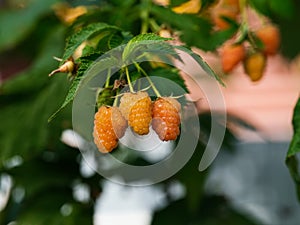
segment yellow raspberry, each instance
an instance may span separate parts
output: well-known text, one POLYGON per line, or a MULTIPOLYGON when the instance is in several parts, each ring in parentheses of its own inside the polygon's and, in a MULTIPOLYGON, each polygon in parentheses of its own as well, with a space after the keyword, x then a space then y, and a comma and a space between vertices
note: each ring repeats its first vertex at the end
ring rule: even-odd
POLYGON ((131 126, 135 133, 139 134, 140 135, 144 135, 149 133, 149 128, 152 118, 152 105, 150 97, 149 96, 144 98, 143 98, 136 102, 132 107, 130 111, 128 123, 130 127, 131 126))
POLYGON ((158 135, 161 140, 163 141, 176 140, 176 139, 180 132, 179 126, 181 121, 180 116, 181 106, 179 102, 175 99, 170 97, 161 97, 156 100, 153 105, 153 115, 152 126, 155 131, 158 135))
POLYGON ((117 107, 113 107, 101 106, 98 111, 95 115, 94 120, 94 129, 93 133, 94 141, 100 152, 105 153, 111 152, 115 148, 117 147, 118 143, 118 139, 124 135, 127 125, 127 121, 126 121, 117 107))
POLYGON ((152 118, 152 104, 151 99, 148 95, 147 92, 140 92, 142 91, 135 93, 125 93, 120 100, 120 105, 119 107, 122 114, 128 121, 129 126, 132 127, 133 131, 138 134, 140 135, 144 135, 149 133, 149 128, 152 118))

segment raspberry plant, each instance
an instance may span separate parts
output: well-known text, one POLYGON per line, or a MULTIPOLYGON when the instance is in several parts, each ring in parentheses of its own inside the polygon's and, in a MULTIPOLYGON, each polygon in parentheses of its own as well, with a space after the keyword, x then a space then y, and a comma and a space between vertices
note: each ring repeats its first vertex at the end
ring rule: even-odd
MULTIPOLYGON (((0 225, 15 221, 20 225, 35 224, 92 224, 94 204, 101 191, 99 184, 102 178, 94 174, 88 177, 81 174, 78 160, 81 156, 77 150, 59 142, 62 131, 72 127, 70 105, 76 96, 80 83, 86 72, 94 62, 107 52, 120 46, 126 46, 121 57, 125 61, 132 56, 149 51, 167 60, 181 60, 176 50, 184 50, 193 57, 208 74, 214 77, 223 85, 222 78, 228 75, 238 63, 244 63, 248 77, 258 83, 263 74, 263 68, 255 68, 254 72, 245 60, 251 55, 259 54, 263 65, 271 55, 278 51, 291 60, 300 53, 300 33, 296 28, 300 26, 300 21, 297 16, 300 6, 297 0, 224 0, 220 1, 208 0, 181 0, 161 1, 140 0, 82 1, 30 0, 22 2, 7 0, 1 2, 0 21, 0 116, 1 120, 0 133, 0 165, 1 177, 8 176, 14 180, 5 207, 0 213, 0 225), (192 51, 194 47, 207 51, 215 51, 224 47, 228 43, 245 47, 246 56, 233 62, 233 66, 226 63, 225 74, 217 75, 203 59, 192 51), (248 9, 253 10, 262 18, 262 27, 272 27, 272 34, 250 27, 248 17, 248 9), (73 196, 73 188, 77 183, 89 186, 89 196, 87 201, 80 201, 73 196), (156 42, 159 47, 155 49, 139 49, 138 44, 144 41, 156 42), (72 208, 71 215, 63 215, 60 210, 66 208, 72 208), (26 194, 17 200, 16 193, 22 189, 26 194), (53 55, 61 59, 59 64, 53 59, 53 55), (182 43, 185 48, 174 44, 182 43), (66 77, 59 73, 68 73, 66 77)), ((160 224, 167 220, 173 224, 196 224, 199 220, 203 224, 220 223, 245 225, 255 223, 234 210, 223 198, 216 196, 206 196, 203 190, 206 176, 208 172, 200 173, 196 170, 205 145, 200 142, 194 156, 182 170, 163 184, 166 190, 172 181, 179 180, 186 188, 187 194, 182 201, 171 202, 168 208, 155 215, 153 224, 160 224)), ((185 90, 187 90, 177 68, 156 62, 139 63, 133 61, 131 66, 126 66, 115 74, 111 74, 108 68, 104 73, 107 77, 107 81, 103 87, 98 87, 98 94, 95 104, 95 114, 99 109, 110 112, 123 87, 139 78, 156 76, 165 77, 174 81, 185 90)), ((295 182, 298 194, 300 197, 300 186, 296 154, 300 152, 300 101, 298 100, 293 116, 294 136, 287 154, 286 163, 295 182)), ((176 110, 168 104, 168 111, 172 111, 172 123, 155 105, 171 93, 156 84, 157 91, 164 97, 158 97, 154 104, 154 118, 165 120, 167 129, 177 130, 171 132, 177 139, 179 117, 176 110)), ((119 134, 111 132, 114 142, 123 135, 123 125, 119 134)), ((159 138, 169 140, 163 132, 164 128, 158 128, 159 138)), ((203 128, 209 128, 209 120, 200 118, 203 128)), ((144 159, 136 158, 138 164, 146 164, 144 159)), ((111 118, 100 117, 109 123, 114 124, 111 118)), ((117 146, 115 142, 109 147, 104 148, 108 151, 117 146)), ((231 137, 229 133, 223 145, 228 144, 231 137)))

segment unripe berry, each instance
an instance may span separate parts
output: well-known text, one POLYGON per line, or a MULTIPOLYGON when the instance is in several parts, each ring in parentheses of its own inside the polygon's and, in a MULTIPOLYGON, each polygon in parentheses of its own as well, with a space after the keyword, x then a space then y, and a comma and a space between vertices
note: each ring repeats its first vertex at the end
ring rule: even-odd
POLYGON ((263 53, 259 52, 255 52, 255 53, 250 54, 245 58, 244 63, 244 68, 246 73, 250 78, 253 81, 257 81, 261 79, 263 75, 266 65, 266 57, 263 53))

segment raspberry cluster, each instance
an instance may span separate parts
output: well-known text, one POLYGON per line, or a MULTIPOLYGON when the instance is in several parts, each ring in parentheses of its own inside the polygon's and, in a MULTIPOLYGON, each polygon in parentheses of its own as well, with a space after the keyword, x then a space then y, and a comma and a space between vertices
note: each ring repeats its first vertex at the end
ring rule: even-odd
POLYGON ((100 152, 107 153, 112 151, 118 144, 118 139, 124 135, 127 125, 131 127, 134 132, 139 135, 145 135, 149 133, 149 128, 152 124, 153 129, 162 141, 176 140, 176 139, 180 132, 179 128, 181 119, 180 117, 181 107, 180 103, 176 99, 169 97, 159 97, 153 103, 147 92, 140 91, 136 93, 125 93, 121 98, 119 107, 101 106, 95 115, 94 122, 94 133, 93 131, 94 141, 100 152))
POLYGON ((280 34, 279 30, 274 24, 268 24, 263 26, 256 30, 252 31, 247 35, 248 39, 242 42, 234 43, 228 42, 223 45, 220 52, 223 73, 230 73, 241 61, 243 64, 245 73, 247 74, 252 81, 256 81, 260 80, 263 76, 266 65, 267 57, 273 55, 277 53, 280 46, 280 34))

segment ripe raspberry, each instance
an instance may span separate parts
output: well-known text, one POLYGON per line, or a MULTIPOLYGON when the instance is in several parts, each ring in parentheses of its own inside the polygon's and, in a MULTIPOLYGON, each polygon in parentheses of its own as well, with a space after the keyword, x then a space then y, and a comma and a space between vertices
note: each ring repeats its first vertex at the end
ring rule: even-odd
POLYGON ((111 152, 115 148, 117 147, 118 143, 118 139, 124 135, 127 125, 126 121, 117 107, 113 107, 101 106, 98 111, 95 115, 94 120, 94 129, 93 133, 94 141, 100 152, 105 153, 111 152))
POLYGON ((227 73, 231 72, 237 65, 237 64, 245 58, 245 49, 243 45, 237 45, 229 44, 225 44, 221 52, 221 59, 222 67, 224 72, 227 73))
POLYGON ((140 135, 144 135, 149 133, 149 126, 151 122, 152 116, 152 104, 151 99, 148 95, 147 92, 139 92, 135 93, 125 93, 122 97, 120 101, 120 105, 119 107, 125 119, 129 120, 128 121, 129 126, 134 130, 134 132, 140 135))
POLYGON ((175 140, 179 134, 180 132, 179 128, 180 122, 180 114, 181 106, 179 102, 177 100, 170 97, 161 97, 156 100, 153 105, 153 115, 152 126, 155 131, 158 135, 161 140, 164 141, 175 140))
POLYGON ((249 54, 245 59, 243 63, 244 63, 244 67, 245 71, 249 76, 252 81, 257 81, 261 79, 263 75, 264 70, 266 65, 266 57, 263 53, 259 52, 254 52, 256 53, 249 54))
POLYGON ((278 28, 273 25, 266 25, 255 32, 256 36, 262 41, 264 45, 263 50, 265 54, 272 55, 276 54, 280 45, 280 33, 278 29, 278 28))

